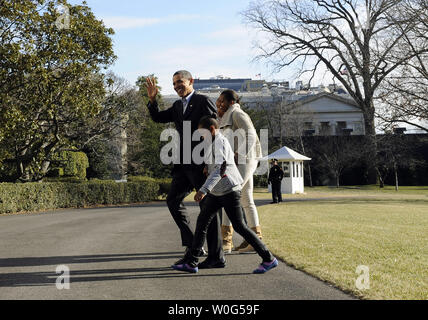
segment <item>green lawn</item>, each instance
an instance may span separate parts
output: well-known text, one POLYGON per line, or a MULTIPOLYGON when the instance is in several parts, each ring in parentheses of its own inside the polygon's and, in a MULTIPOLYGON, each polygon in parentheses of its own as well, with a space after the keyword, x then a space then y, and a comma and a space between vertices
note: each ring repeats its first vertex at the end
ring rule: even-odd
MULTIPOLYGON (((324 187, 306 189, 306 194, 298 195, 284 195, 285 200, 301 200, 305 199, 309 201, 290 201, 280 204, 262 206, 258 207, 265 242, 272 251, 283 260, 293 266, 365 299, 428 299, 428 187, 401 187, 397 193, 392 186, 382 189, 370 187, 341 188, 337 189, 324 187), (360 264, 369 267, 370 288, 366 290, 358 290, 355 282, 358 276, 356 269, 360 264)), ((257 189, 255 195, 256 199, 269 199, 270 195, 265 190, 257 189)))
MULTIPOLYGON (((400 187, 398 193, 392 185, 381 189, 377 186, 356 186, 339 188, 323 187, 305 188, 305 194, 285 195, 283 204, 263 205, 258 207, 264 240, 274 254, 290 265, 313 275, 363 299, 428 299, 428 187, 400 187), (370 288, 366 290, 358 290, 356 286, 357 274, 356 269, 360 264, 369 267, 370 288)), ((260 200, 272 199, 267 189, 257 188, 254 193, 254 198, 260 200)), ((193 202, 194 192, 185 199, 193 202)))
MULTIPOLYGON (((406 186, 400 187, 397 192, 393 186, 386 186, 383 188, 373 185, 363 186, 342 187, 338 188, 334 187, 305 187, 305 194, 300 194, 288 195, 285 197, 293 199, 311 198, 340 197, 348 197, 353 198, 357 197, 389 199, 403 199, 405 198, 419 200, 424 200, 428 201, 428 186, 406 186)), ((256 199, 270 199, 270 194, 268 194, 266 188, 256 188, 254 195, 256 199)))

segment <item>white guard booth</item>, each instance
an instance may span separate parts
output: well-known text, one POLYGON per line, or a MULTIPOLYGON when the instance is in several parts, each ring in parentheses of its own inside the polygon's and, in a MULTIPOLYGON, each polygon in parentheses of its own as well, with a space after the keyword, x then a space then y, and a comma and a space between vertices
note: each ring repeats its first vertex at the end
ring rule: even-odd
MULTIPOLYGON (((289 148, 284 146, 284 147, 259 160, 262 161, 268 161, 268 171, 271 167, 269 162, 273 159, 278 159, 278 165, 281 166, 284 172, 284 177, 282 181, 281 188, 281 192, 284 194, 289 194, 304 193, 304 175, 303 162, 311 160, 312 159, 300 154, 289 148)), ((269 192, 271 192, 271 183, 268 187, 269 192)))

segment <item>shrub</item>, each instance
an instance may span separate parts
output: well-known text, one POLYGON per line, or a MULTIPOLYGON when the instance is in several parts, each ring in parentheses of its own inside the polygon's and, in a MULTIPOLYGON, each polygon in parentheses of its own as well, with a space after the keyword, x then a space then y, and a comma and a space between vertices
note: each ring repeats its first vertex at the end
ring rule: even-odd
POLYGON ((159 197, 160 183, 154 179, 147 179, 144 181, 136 181, 125 183, 117 183, 113 181, 102 181, 102 180, 77 183, 65 182, 23 183, 0 183, 0 213, 12 213, 26 211, 38 211, 61 208, 70 208, 91 206, 99 204, 108 205, 143 202, 155 200, 159 197))
POLYGON ((77 177, 46 177, 41 181, 46 182, 58 182, 77 183, 81 183, 87 180, 85 179, 81 179, 77 177))
POLYGON ((86 180, 86 170, 89 166, 88 156, 84 152, 62 151, 55 155, 55 157, 53 163, 56 163, 58 165, 54 165, 51 171, 57 177, 66 177, 75 178, 81 180, 86 180))
POLYGON ((145 176, 128 176, 128 182, 137 182, 154 181, 158 183, 159 185, 159 191, 158 195, 164 198, 166 197, 166 196, 169 192, 171 185, 172 178, 164 178, 158 179, 145 176))
POLYGON ((260 187, 264 188, 268 187, 268 182, 267 175, 254 175, 254 186, 256 187, 260 187))

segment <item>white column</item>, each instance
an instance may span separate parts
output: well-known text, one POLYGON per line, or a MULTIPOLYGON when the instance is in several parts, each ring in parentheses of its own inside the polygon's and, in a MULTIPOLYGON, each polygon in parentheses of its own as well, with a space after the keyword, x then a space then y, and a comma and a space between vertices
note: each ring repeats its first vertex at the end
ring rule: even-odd
POLYGON ((336 135, 336 128, 337 124, 336 121, 331 121, 329 122, 331 133, 330 131, 330 135, 336 135))
POLYGON ((304 161, 302 161, 301 164, 302 167, 301 168, 302 172, 301 170, 302 173, 301 184, 301 193, 304 193, 304 161))

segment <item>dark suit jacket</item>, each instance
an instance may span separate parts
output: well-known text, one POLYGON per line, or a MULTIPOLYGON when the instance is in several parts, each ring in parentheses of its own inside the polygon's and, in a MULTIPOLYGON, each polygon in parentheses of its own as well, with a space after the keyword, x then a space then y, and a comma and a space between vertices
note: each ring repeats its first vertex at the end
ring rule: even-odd
MULTIPOLYGON (((190 140, 185 143, 191 143, 191 151, 200 142, 195 142, 191 141, 191 136, 197 130, 200 119, 205 116, 213 114, 217 114, 216 107, 212 101, 207 96, 199 94, 196 91, 192 96, 188 104, 185 114, 183 116, 183 108, 182 101, 180 100, 175 101, 171 108, 161 111, 159 109, 157 103, 151 104, 149 101, 148 107, 152 120, 159 123, 168 123, 173 122, 180 136, 180 155, 181 163, 178 167, 183 165, 183 138, 190 140), (191 132, 190 137, 183 137, 183 121, 190 121, 191 125, 191 132)), ((194 166, 200 167, 200 165, 196 165, 193 162, 189 165, 184 164, 185 167, 190 168, 194 166)), ((173 170, 177 169, 177 165, 175 165, 173 170)), ((184 152, 189 152, 188 150, 184 150, 184 152)), ((191 154, 189 156, 191 159, 191 154)))
POLYGON ((284 174, 284 173, 281 167, 277 165, 274 165, 270 170, 268 180, 268 182, 281 182, 283 178, 284 174))

